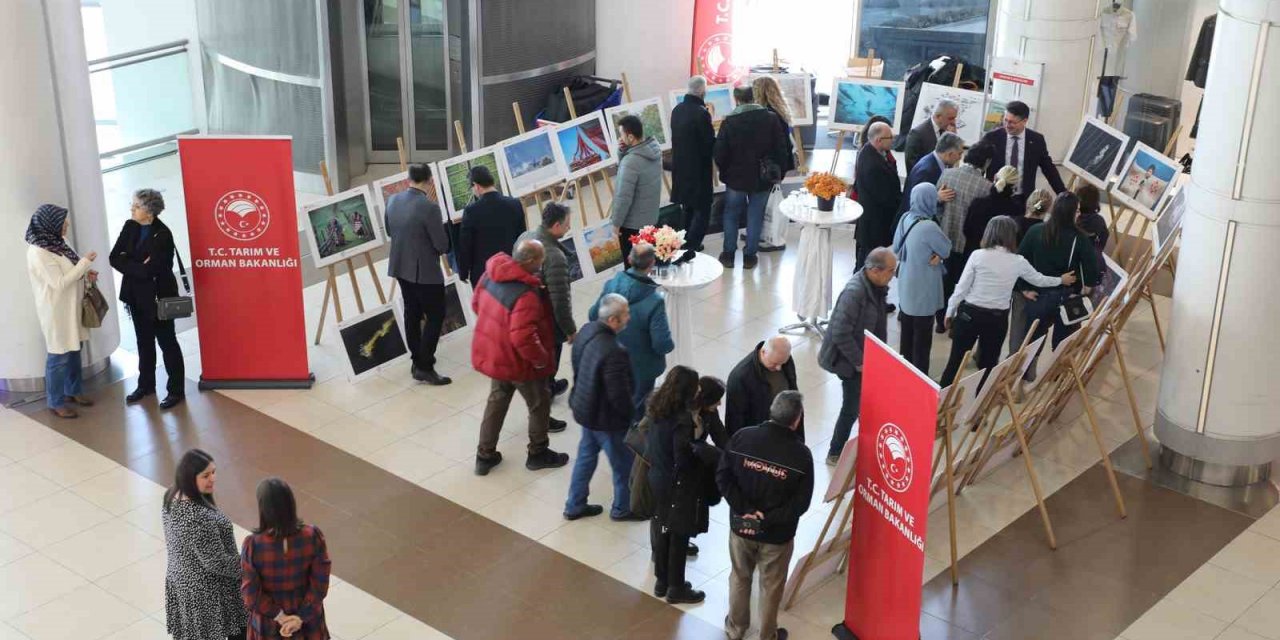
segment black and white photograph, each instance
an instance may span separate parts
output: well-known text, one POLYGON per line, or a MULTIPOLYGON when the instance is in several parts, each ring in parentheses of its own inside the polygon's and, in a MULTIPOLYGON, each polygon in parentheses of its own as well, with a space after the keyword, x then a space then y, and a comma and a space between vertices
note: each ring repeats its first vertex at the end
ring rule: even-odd
POLYGON ((467 309, 470 299, 469 295, 464 298, 462 289, 456 277, 451 277, 445 288, 445 316, 441 331, 442 337, 464 330, 469 324, 467 309))
POLYGON ((365 313, 338 324, 338 331, 342 341, 349 369, 349 378, 354 382, 374 374, 379 370, 407 358, 409 354, 403 335, 400 318, 393 306, 388 304, 377 307, 365 313))
POLYGON ((1153 254, 1158 256, 1172 250, 1172 244, 1176 235, 1180 233, 1187 204, 1187 188, 1184 186, 1175 190, 1152 229, 1153 254))
POLYGON ((1101 190, 1105 191, 1109 180, 1116 172, 1124 150, 1127 147, 1130 137, 1097 119, 1088 118, 1083 120, 1065 160, 1064 165, 1083 179, 1101 190))
POLYGON ((577 247, 577 241, 574 235, 568 235, 559 241, 565 253, 569 272, 570 282, 577 282, 583 278, 584 274, 578 254, 577 247))

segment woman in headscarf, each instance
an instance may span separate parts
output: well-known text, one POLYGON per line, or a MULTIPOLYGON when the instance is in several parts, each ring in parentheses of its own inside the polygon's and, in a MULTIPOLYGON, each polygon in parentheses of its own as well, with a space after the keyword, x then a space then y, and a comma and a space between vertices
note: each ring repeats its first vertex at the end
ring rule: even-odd
POLYGON ((949 256, 952 244, 938 224, 938 190, 932 183, 920 183, 912 189, 909 202, 911 208, 901 217, 894 236, 893 249, 899 260, 898 316, 901 325, 900 354, 923 373, 928 374, 934 314, 946 306, 943 287, 943 257, 949 256))
POLYGON ((64 240, 70 225, 67 209, 50 204, 40 206, 31 219, 24 239, 28 242, 27 265, 39 318, 46 343, 47 356, 45 377, 47 405, 54 414, 62 418, 75 418, 79 416, 67 403, 88 406, 93 403, 82 394, 80 349, 82 342, 88 339, 88 332, 81 322, 81 302, 84 292, 84 281, 95 282, 99 273, 89 267, 98 255, 92 251, 80 257, 64 240))

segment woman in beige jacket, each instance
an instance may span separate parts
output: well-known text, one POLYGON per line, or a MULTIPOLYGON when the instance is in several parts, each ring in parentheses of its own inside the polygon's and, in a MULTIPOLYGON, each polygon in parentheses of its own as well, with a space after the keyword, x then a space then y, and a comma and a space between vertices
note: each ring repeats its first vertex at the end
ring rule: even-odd
POLYGON ((94 251, 80 257, 64 240, 69 227, 68 210, 54 205, 47 204, 40 207, 33 215, 25 237, 28 244, 27 265, 39 318, 47 345, 47 356, 45 377, 48 407, 56 415, 63 418, 78 418, 77 412, 66 405, 70 402, 84 407, 93 403, 82 394, 80 350, 82 342, 88 339, 87 329, 82 326, 80 313, 85 281, 96 281, 98 273, 89 267, 98 255, 94 251))

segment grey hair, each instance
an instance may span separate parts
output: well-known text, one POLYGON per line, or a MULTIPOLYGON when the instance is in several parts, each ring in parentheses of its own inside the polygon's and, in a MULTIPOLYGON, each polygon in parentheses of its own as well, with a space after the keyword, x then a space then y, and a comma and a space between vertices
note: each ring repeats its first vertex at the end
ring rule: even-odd
POLYGON ((512 257, 517 263, 525 264, 545 254, 545 249, 540 241, 535 239, 528 239, 518 243, 513 252, 512 257))
POLYGON ((705 95, 706 92, 707 82, 705 77, 700 75, 696 75, 691 77, 690 77, 687 83, 687 93, 693 95, 701 97, 705 95))
POLYGON ((785 336, 775 336, 764 341, 763 352, 771 354, 785 345, 786 353, 790 353, 791 349, 791 343, 785 336))
POLYGON ((796 423, 803 413, 803 395, 800 391, 789 390, 779 393, 772 401, 769 412, 770 420, 778 424, 789 427, 796 423))
POLYGON ((889 268, 891 258, 896 257, 891 249, 887 247, 877 247, 870 252, 865 259, 864 263, 864 267, 868 269, 875 269, 884 270, 889 268))
POLYGON ((605 321, 619 316, 628 309, 629 304, 626 298, 616 293, 610 293, 601 297, 598 307, 598 320, 605 321))
POLYGON ((653 267, 656 261, 656 254, 653 246, 646 243, 639 243, 632 246, 629 256, 630 263, 633 268, 639 271, 647 271, 653 267))
POLYGON ((133 196, 138 205, 154 217, 159 215, 165 208, 165 203, 162 194, 158 191, 153 189, 145 188, 136 191, 133 196))
POLYGON ((886 129, 892 134, 892 128, 888 123, 881 121, 877 121, 867 128, 866 132, 864 135, 867 140, 873 139, 879 137, 886 129))
POLYGON ((935 151, 940 154, 955 151, 962 151, 964 147, 964 140, 958 134, 951 132, 945 132, 939 137, 935 147, 935 151))
POLYGON ((1019 228, 1016 221, 1007 216, 997 216, 988 221, 981 242, 981 248, 988 249, 1002 247, 1012 253, 1018 250, 1017 234, 1019 228))
POLYGON ((949 99, 944 98, 939 100, 932 111, 932 115, 935 116, 942 114, 945 110, 953 109, 958 112, 959 108, 958 104, 954 101, 949 99))

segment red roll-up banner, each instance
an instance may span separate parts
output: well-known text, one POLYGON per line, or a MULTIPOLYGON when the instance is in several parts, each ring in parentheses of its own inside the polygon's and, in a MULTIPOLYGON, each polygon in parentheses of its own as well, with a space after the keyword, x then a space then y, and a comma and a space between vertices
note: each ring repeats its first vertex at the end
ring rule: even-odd
POLYGON ((186 208, 202 364, 201 388, 309 387, 314 379, 309 370, 302 291, 299 239, 293 173, 291 138, 284 136, 246 137, 182 136, 178 140, 186 208))
POLYGON ((691 75, 703 75, 709 84, 737 83, 746 73, 747 69, 743 66, 735 63, 733 56, 733 0, 695 0, 692 46, 691 51, 691 75))
POLYGON ((921 594, 933 448, 939 392, 937 385, 868 332, 864 342, 863 384, 859 426, 854 517, 848 571, 845 618, 833 631, 837 637, 864 640, 918 640, 921 594))

